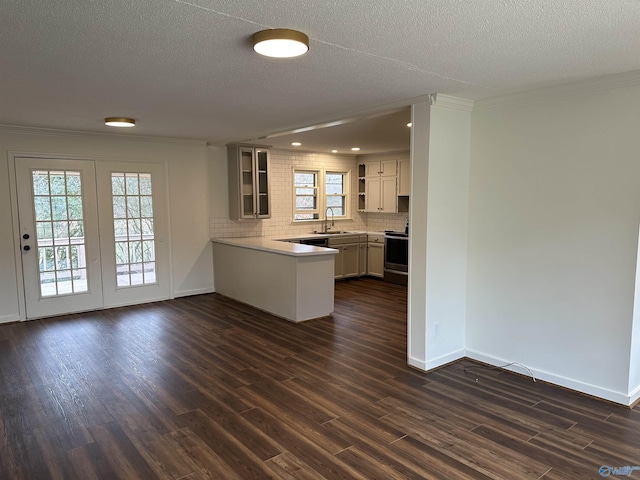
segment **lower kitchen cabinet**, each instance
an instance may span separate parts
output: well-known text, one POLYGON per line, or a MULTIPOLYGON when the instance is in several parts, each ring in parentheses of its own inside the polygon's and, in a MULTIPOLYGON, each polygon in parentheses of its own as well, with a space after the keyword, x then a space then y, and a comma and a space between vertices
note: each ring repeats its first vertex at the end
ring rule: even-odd
POLYGON ((338 279, 358 276, 359 272, 359 249, 360 245, 356 243, 352 244, 348 244, 329 247, 334 248, 340 252, 335 257, 335 278, 338 279))
POLYGON ((328 247, 338 249, 338 253, 335 257, 335 278, 339 279, 359 276, 360 269, 359 265, 360 253, 360 249, 359 236, 355 235, 354 236, 330 238, 328 247))
POLYGON ((366 240, 366 235, 364 241, 359 242, 359 276, 363 276, 367 275, 367 254, 368 248, 366 240))
POLYGON ((368 275, 382 278, 384 275, 384 240, 380 241, 369 241, 368 246, 368 252, 367 273, 368 275))
POLYGON ((338 250, 338 254, 335 257, 334 270, 335 268, 335 279, 341 279, 368 275, 376 277, 383 278, 384 274, 384 235, 356 235, 352 235, 329 238, 328 243, 329 247, 338 250))

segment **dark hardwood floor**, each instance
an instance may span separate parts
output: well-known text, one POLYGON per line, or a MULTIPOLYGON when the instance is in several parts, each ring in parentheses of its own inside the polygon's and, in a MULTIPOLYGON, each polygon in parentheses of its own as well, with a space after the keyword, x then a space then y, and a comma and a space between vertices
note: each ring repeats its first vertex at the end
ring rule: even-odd
MULTIPOLYGON (((640 465, 640 413, 502 371, 475 368, 479 381, 462 367, 476 365, 465 360, 427 374, 406 367, 406 288, 370 279, 339 282, 336 288, 336 312, 333 317, 295 325, 214 294, 25 323, 0 326, 0 479, 263 479, 477 479, 575 479, 600 478, 600 466, 622 467, 640 465)), ((631 477, 640 478, 640 471, 631 471, 631 477)))

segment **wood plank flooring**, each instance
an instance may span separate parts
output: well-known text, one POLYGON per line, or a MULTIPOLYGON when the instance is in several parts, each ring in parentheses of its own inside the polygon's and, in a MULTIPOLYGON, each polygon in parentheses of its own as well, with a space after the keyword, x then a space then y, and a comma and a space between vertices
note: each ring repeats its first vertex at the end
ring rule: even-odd
MULTIPOLYGON (((640 409, 630 410, 502 371, 475 368, 475 374, 462 368, 476 365, 465 360, 427 374, 406 367, 406 288, 371 279, 339 282, 336 287, 336 312, 333 317, 295 325, 214 294, 25 323, 0 326, 0 479, 270 479, 598 479, 601 465, 617 467, 640 465, 640 409)), ((629 475, 640 479, 640 470, 629 475)))

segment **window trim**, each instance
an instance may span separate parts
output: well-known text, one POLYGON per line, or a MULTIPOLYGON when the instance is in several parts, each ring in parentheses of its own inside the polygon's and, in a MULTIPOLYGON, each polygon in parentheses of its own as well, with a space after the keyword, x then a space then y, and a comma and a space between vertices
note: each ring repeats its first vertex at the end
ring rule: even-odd
POLYGON ((323 190, 323 185, 321 186, 323 174, 321 169, 305 167, 304 166, 298 167, 294 166, 292 175, 293 197, 293 222, 301 222, 316 221, 320 220, 321 206, 321 194, 323 190), (316 209, 297 210, 297 197, 295 179, 296 173, 310 173, 315 174, 316 183, 314 187, 307 186, 306 188, 315 188, 316 209), (297 219, 295 215, 307 215, 310 214, 314 215, 314 218, 308 219, 297 219))
POLYGON ((336 215, 332 218, 336 220, 348 220, 352 219, 351 212, 351 169, 345 169, 295 165, 292 168, 292 177, 291 184, 293 188, 293 212, 292 219, 293 223, 325 221, 327 216, 327 198, 331 196, 340 196, 344 197, 344 215, 336 215), (295 174, 301 172, 317 173, 317 209, 312 212, 309 210, 296 210, 296 195, 295 174), (343 194, 327 194, 326 189, 326 174, 339 174, 343 176, 343 194), (307 214, 312 213, 317 214, 318 218, 308 219, 295 219, 296 214, 307 214))
POLYGON ((324 193, 325 216, 326 216, 328 207, 328 198, 335 197, 344 197, 344 215, 335 215, 335 219, 350 219, 350 170, 345 171, 334 169, 326 169, 323 176, 325 183, 323 191, 324 193), (326 190, 326 177, 331 174, 332 175, 341 175, 343 179, 343 194, 329 194, 326 190))

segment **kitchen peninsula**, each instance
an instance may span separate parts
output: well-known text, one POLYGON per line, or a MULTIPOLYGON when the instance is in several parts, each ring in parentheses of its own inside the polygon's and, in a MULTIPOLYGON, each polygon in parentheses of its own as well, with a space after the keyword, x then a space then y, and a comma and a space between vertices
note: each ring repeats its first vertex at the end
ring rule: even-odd
POLYGON ((213 246, 215 289, 217 293, 268 312, 293 322, 299 322, 330 315, 334 308, 334 255, 338 253, 335 249, 292 243, 259 237, 247 238, 212 238, 213 246))

